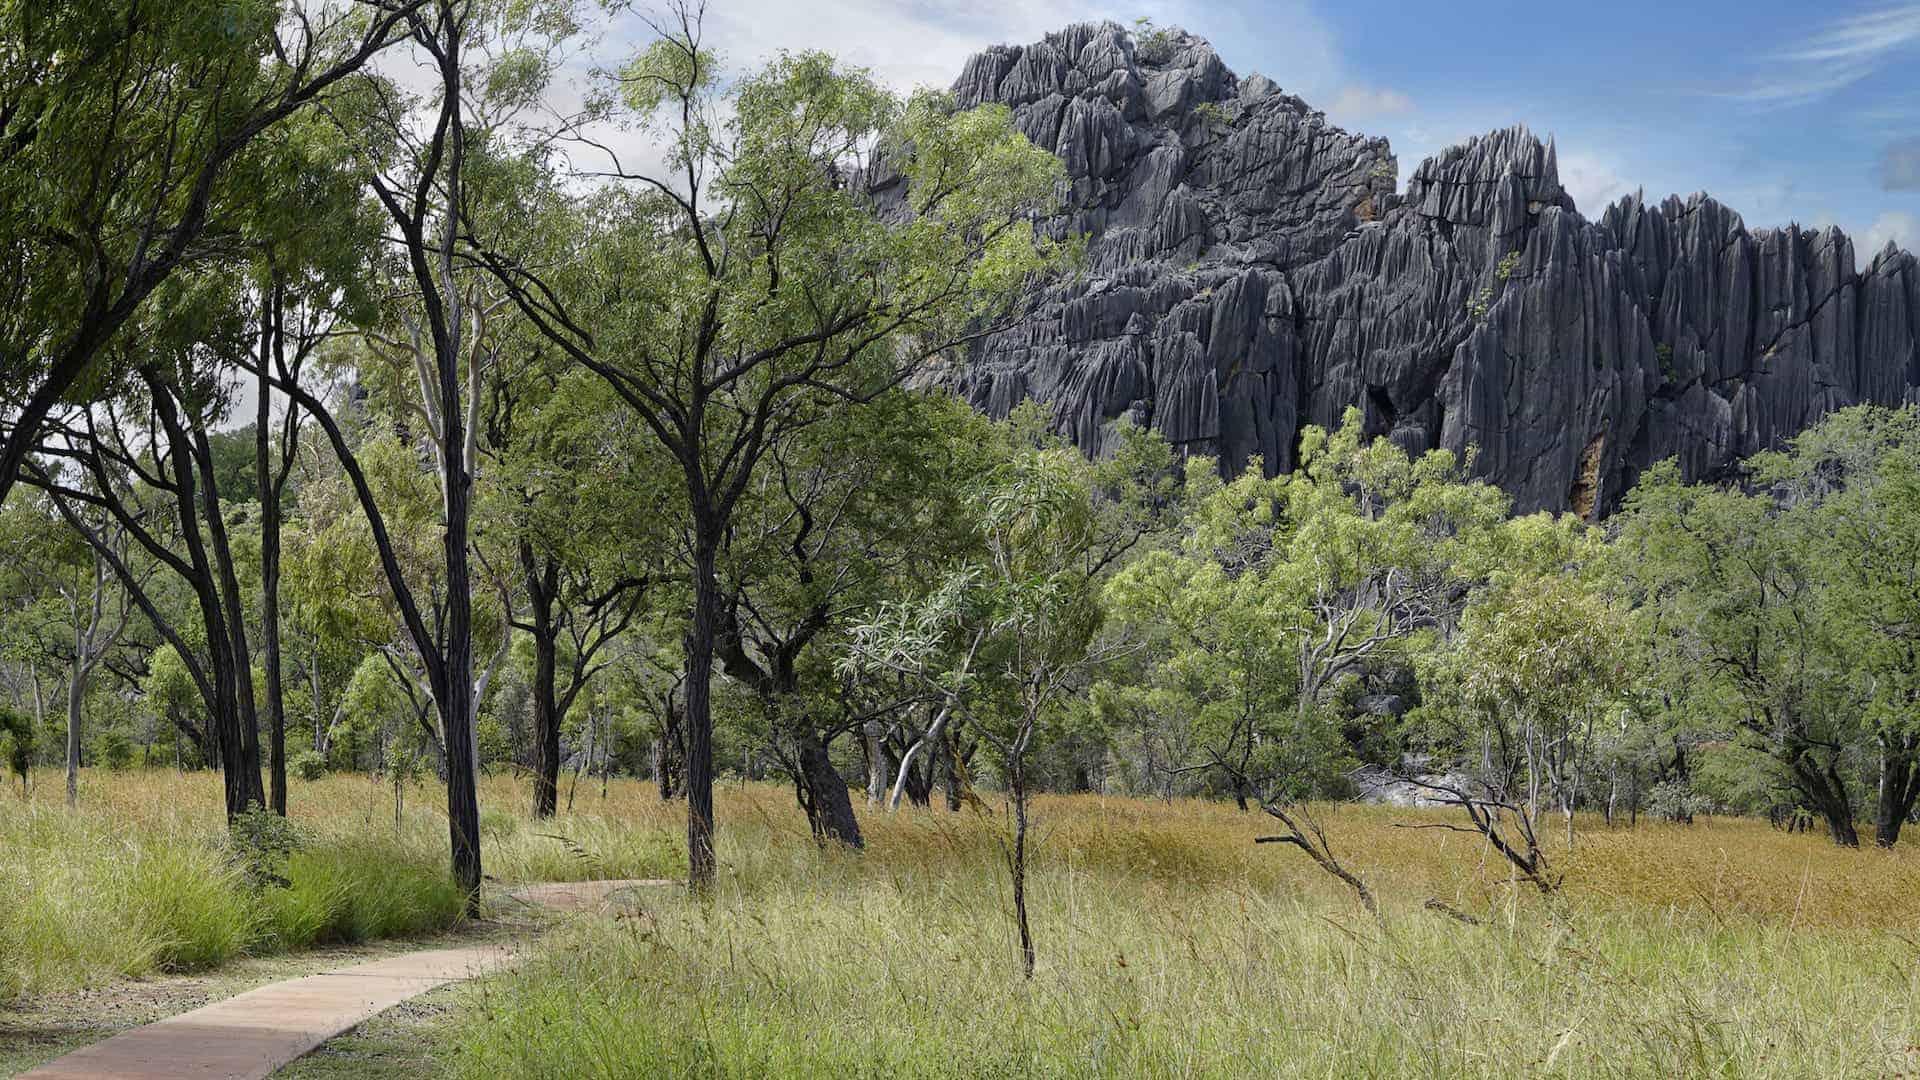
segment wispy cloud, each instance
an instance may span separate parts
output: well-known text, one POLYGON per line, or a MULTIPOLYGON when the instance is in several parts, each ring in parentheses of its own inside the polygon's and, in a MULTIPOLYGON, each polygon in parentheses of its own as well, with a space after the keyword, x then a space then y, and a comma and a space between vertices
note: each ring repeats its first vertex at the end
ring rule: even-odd
POLYGON ((1864 242, 1856 248, 1857 257, 1868 261, 1890 243, 1897 247, 1909 249, 1920 248, 1920 219, 1913 214, 1899 211, 1892 211, 1881 214, 1863 233, 1864 242))
POLYGON ((1336 122, 1349 125, 1362 121, 1411 112, 1415 104, 1406 94, 1390 88, 1359 85, 1344 86, 1326 107, 1326 111, 1336 122))
POLYGON ((1877 178, 1883 190, 1892 191, 1920 191, 1920 137, 1910 137, 1893 142, 1884 149, 1878 165, 1877 178))
POLYGON ((1809 104, 1861 81, 1920 45, 1920 2, 1889 5, 1831 21, 1788 50, 1774 52, 1761 58, 1768 71, 1741 89, 1723 92, 1720 96, 1765 107, 1784 107, 1809 104))

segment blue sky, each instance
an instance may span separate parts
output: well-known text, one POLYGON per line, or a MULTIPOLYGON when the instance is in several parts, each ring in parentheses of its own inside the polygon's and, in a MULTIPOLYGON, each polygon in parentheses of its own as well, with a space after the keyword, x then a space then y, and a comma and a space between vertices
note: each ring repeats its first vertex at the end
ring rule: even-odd
POLYGON ((1428 3, 1159 0, 1115 6, 1093 0, 844 0, 712 0, 707 20, 711 36, 737 66, 781 48, 826 48, 900 86, 948 83, 967 55, 995 42, 1025 42, 1068 22, 1107 17, 1128 24, 1141 15, 1206 36, 1238 73, 1261 72, 1320 107, 1344 127, 1390 138, 1406 175, 1423 157, 1473 134, 1519 122, 1558 141, 1563 182, 1588 214, 1638 187, 1652 198, 1704 189, 1741 212, 1750 226, 1839 224, 1851 233, 1863 260, 1889 238, 1920 248, 1920 1, 1808 3, 1622 0, 1604 5, 1474 0, 1428 3))

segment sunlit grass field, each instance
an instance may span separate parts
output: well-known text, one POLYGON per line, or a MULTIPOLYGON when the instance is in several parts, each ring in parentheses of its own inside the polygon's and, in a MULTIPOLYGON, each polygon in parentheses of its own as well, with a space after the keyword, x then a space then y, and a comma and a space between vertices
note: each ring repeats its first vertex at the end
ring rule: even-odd
MULTIPOLYGON (((1879 1076, 1920 1073, 1920 852, 1849 851, 1743 819, 1614 829, 1583 819, 1570 852, 1556 834, 1549 850, 1569 880, 1553 899, 1516 884, 1473 836, 1396 826, 1447 819, 1443 812, 1374 807, 1321 808, 1332 843, 1382 898, 1384 926, 1295 850, 1251 843, 1272 823, 1223 804, 1078 795, 1040 798, 1031 896, 1040 964, 1032 982, 1020 978, 1000 839, 1005 811, 864 813, 865 854, 818 851, 784 786, 730 783, 719 790, 721 885, 704 901, 670 888, 645 894, 638 911, 561 928, 528 968, 481 985, 453 1026, 435 1030, 442 1069, 461 1076, 1098 1076, 1510 1076, 1879 1076), (1425 907, 1432 898, 1480 921, 1471 926, 1425 907)), ((269 933, 300 886, 254 895, 236 878, 219 888, 183 887, 226 875, 217 777, 157 772, 85 775, 78 815, 67 815, 52 773, 31 803, 0 795, 0 950, 16 994, 301 943, 269 933), (219 924, 240 927, 231 940, 202 943, 219 924)), ((547 823, 527 819, 525 783, 504 775, 482 781, 486 872, 497 881, 679 876, 685 812, 636 780, 579 786, 572 810, 547 823)), ((430 785, 410 790, 396 831, 392 787, 339 775, 291 787, 291 809, 313 860, 359 851, 408 873, 329 877, 328 896, 373 889, 405 875, 444 886, 445 821, 430 785)))

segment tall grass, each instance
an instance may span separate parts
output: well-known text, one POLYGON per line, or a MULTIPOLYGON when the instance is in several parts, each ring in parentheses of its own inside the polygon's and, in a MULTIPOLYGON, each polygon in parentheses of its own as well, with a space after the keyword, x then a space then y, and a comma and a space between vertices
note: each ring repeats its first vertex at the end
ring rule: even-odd
MULTIPOLYGON (((99 983, 117 977, 208 968, 242 955, 416 934, 453 925, 461 916, 461 898, 447 872, 447 830, 443 794, 430 782, 404 788, 397 823, 393 787, 362 775, 290 782, 289 814, 305 841, 287 860, 285 887, 254 887, 228 845, 218 775, 155 769, 121 773, 83 769, 78 812, 65 810, 62 780, 50 770, 36 773, 30 799, 0 792, 0 1000, 99 983)), ((512 778, 492 777, 484 785, 483 844, 489 878, 504 883, 613 877, 669 877, 684 874, 683 825, 633 782, 614 786, 620 797, 602 800, 596 790, 576 796, 580 811, 537 823, 525 815, 531 795, 512 778)))
POLYGON ((1030 888, 1043 951, 1035 979, 1019 978, 995 868, 975 864, 893 880, 832 874, 813 884, 785 880, 749 893, 726 887, 709 906, 663 897, 639 918, 574 925, 532 965, 494 984, 447 1041, 454 1072, 464 1077, 1295 1076, 1885 1076, 1917 1063, 1914 952, 1905 942, 1872 932, 1795 930, 1751 920, 1733 926, 1695 915, 1563 908, 1470 927, 1416 908, 1390 905, 1388 929, 1315 897, 1264 895, 1226 887, 1171 891, 1142 879, 1056 866, 1036 874, 1030 888))
POLYGON ((198 783, 158 773, 131 777, 91 777, 87 794, 96 798, 77 813, 41 802, 0 801, 0 1000, 99 983, 114 977, 209 968, 241 955, 414 934, 449 927, 461 919, 464 906, 438 852, 409 837, 361 836, 336 828, 302 830, 312 835, 285 860, 283 885, 250 883, 245 860, 229 848, 218 798, 208 807, 197 803, 198 783))
MULTIPOLYGON (((698 902, 673 889, 645 892, 633 917, 568 925, 528 967, 483 988, 437 1050, 449 1072, 466 1076, 978 1076, 1883 1075, 1920 1072, 1920 850, 1842 851, 1821 840, 1732 819, 1609 830, 1585 819, 1572 850, 1556 835, 1548 853, 1569 876, 1560 897, 1531 896, 1469 835, 1398 827, 1449 821, 1445 814, 1361 806, 1321 810, 1334 846, 1380 895, 1387 925, 1376 927, 1342 886, 1292 852, 1251 843, 1268 825, 1223 804, 1078 796, 1039 798, 1032 892, 1040 968, 1032 982, 1019 978, 1001 844, 1005 813, 861 813, 869 849, 860 855, 816 849, 785 788, 726 783, 718 793, 722 873, 716 894, 698 902), (1431 897, 1480 920, 1471 926, 1423 907, 1431 897)), ((446 820, 431 786, 408 790, 397 828, 391 789, 357 776, 294 784, 290 805, 309 842, 288 867, 293 888, 249 893, 222 848, 218 778, 150 773, 85 776, 78 816, 51 805, 0 800, 0 958, 17 991, 216 960, 236 952, 407 931, 410 912, 458 908, 444 875, 446 820)), ((532 822, 524 783, 491 776, 481 786, 486 871, 498 881, 680 876, 684 810, 630 780, 580 794, 570 814, 532 822)))
MULTIPOLYGON (((1250 843, 1265 825, 1226 806, 1076 796, 1041 799, 1042 840, 1030 890, 1041 963, 1033 981, 1020 978, 996 819, 931 812, 866 817, 867 853, 819 852, 778 788, 731 786, 720 793, 722 884, 705 903, 671 892, 648 894, 634 917, 569 926, 533 964, 492 984, 445 1041, 451 1072, 468 1077, 833 1076, 1881 1076, 1920 1069, 1920 860, 1908 852, 1851 852, 1740 820, 1608 831, 1589 821, 1570 852, 1557 840, 1553 853, 1571 874, 1565 894, 1546 900, 1517 885, 1466 835, 1396 826, 1447 820, 1444 815, 1357 806, 1324 811, 1334 843, 1382 896, 1387 925, 1375 926, 1340 885, 1292 853, 1250 843), (1437 897, 1480 921, 1471 926, 1424 907, 1437 897)), ((645 829, 677 820, 637 791, 631 811, 645 829)))

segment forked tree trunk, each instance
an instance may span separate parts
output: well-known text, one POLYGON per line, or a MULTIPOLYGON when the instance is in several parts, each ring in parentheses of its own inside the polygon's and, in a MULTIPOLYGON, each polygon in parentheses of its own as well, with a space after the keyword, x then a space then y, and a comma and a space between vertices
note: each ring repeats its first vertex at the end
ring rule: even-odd
POLYGON ((1831 763, 1822 765, 1804 754, 1789 763, 1799 791, 1811 802, 1827 824, 1832 842, 1844 847, 1859 847, 1859 840, 1852 809, 1843 781, 1831 763))
POLYGON ((811 724, 803 720, 793 737, 793 747, 799 773, 799 781, 805 792, 805 807, 813 837, 820 843, 839 843, 855 849, 863 848, 864 842, 851 802, 849 787, 832 764, 828 747, 811 724))
POLYGON ((1892 848, 1897 842, 1904 824, 1913 811, 1916 800, 1920 795, 1920 737, 1887 735, 1882 738, 1881 771, 1875 817, 1875 842, 1879 847, 1892 848))

